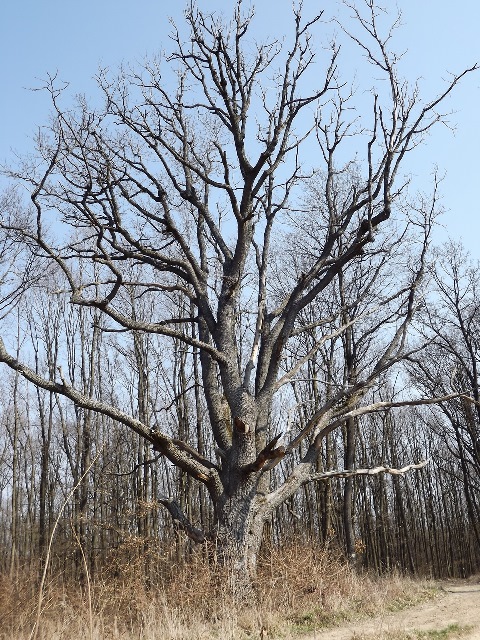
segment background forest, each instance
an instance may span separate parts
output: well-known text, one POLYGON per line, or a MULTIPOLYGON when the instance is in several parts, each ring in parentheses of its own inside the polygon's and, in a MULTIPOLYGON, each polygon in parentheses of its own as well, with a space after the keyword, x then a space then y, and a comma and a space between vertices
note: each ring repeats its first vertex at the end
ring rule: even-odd
MULTIPOLYGON (((68 401, 28 385, 14 372, 3 376, 1 426, 1 571, 14 572, 20 568, 38 568, 65 496, 79 482, 79 488, 62 512, 53 545, 53 568, 72 577, 84 574, 83 549, 93 576, 103 567, 137 558, 146 578, 159 570, 158 558, 167 554, 166 564, 187 560, 193 544, 182 531, 175 533, 170 516, 161 506, 162 497, 175 495, 191 520, 204 530, 210 529, 212 516, 203 489, 138 437, 105 417, 74 409, 68 401)), ((374 468, 383 463, 396 467, 429 458, 428 466, 400 477, 382 475, 352 479, 331 479, 305 488, 276 511, 265 533, 265 541, 284 545, 293 539, 314 540, 356 556, 357 565, 379 571, 393 569, 435 576, 465 576, 478 569, 480 558, 479 467, 480 463, 479 408, 459 399, 453 399, 436 406, 394 409, 382 414, 361 417, 325 439, 319 466, 324 469, 374 468)), ((49 281, 22 299, 17 314, 38 372, 54 371, 60 361, 67 364, 69 377, 89 395, 111 399, 142 419, 157 419, 205 453, 215 456, 199 391, 198 352, 157 336, 106 334, 95 329, 100 321, 91 310, 73 310, 61 296, 48 295, 50 288, 61 288, 61 283, 49 281)), ((478 335, 480 304, 477 280, 478 266, 473 264, 458 245, 449 245, 435 252, 428 277, 428 299, 414 329, 430 339, 427 347, 408 360, 395 378, 385 379, 374 399, 388 400, 417 388, 423 395, 443 395, 453 390, 466 390, 478 400, 478 335)), ((345 336, 339 336, 309 364, 310 374, 291 383, 284 400, 295 398, 299 421, 308 421, 321 392, 314 380, 320 370, 343 376, 345 368, 345 336)), ((360 355, 368 340, 370 328, 358 323, 349 336, 360 355)), ((149 313, 147 301, 139 313, 149 313)), ((278 415, 288 410, 277 404, 278 415)))

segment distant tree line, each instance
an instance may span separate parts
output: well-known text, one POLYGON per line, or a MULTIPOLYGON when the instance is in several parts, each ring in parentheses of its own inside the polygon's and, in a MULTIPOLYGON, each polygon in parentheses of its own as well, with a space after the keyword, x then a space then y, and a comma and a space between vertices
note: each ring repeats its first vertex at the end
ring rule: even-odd
MULTIPOLYGON (((71 487, 80 484, 63 511, 53 543, 52 569, 73 577, 84 576, 84 553, 92 574, 137 557, 147 576, 159 574, 158 557, 166 554, 171 562, 186 561, 195 546, 161 506, 165 496, 176 496, 182 510, 200 530, 209 530, 215 517, 203 489, 142 439, 104 416, 76 409, 60 396, 27 385, 13 372, 2 383, 0 459, 0 570, 11 573, 23 567, 38 570, 61 505, 71 487)), ((480 567, 480 430, 479 407, 458 397, 434 406, 391 409, 349 421, 324 439, 318 469, 372 469, 382 464, 399 468, 413 461, 430 459, 426 468, 401 476, 383 475, 327 479, 307 485, 274 513, 264 532, 264 543, 286 544, 294 538, 319 541, 342 553, 358 566, 381 572, 390 569, 435 576, 467 576, 480 567)), ((85 393, 116 402, 147 422, 160 419, 172 435, 194 443, 201 455, 216 456, 200 391, 198 350, 155 336, 102 332, 100 314, 89 309, 73 310, 63 294, 50 295, 63 287, 60 281, 50 280, 47 287, 30 292, 17 311, 34 368, 42 374, 61 366, 85 393)), ((414 389, 433 396, 445 395, 458 388, 478 399, 477 357, 480 315, 480 301, 476 277, 478 269, 458 245, 449 244, 436 253, 429 271, 429 291, 415 329, 429 341, 427 347, 409 357, 395 379, 388 377, 372 394, 372 403, 408 396, 414 389)), ((345 370, 346 339, 344 333, 309 365, 309 375, 292 381, 283 401, 295 400, 290 422, 306 422, 315 410, 321 372, 345 370)), ((367 328, 360 323, 353 326, 350 338, 358 348, 367 328)), ((279 403, 270 419, 274 425, 286 409, 279 403)), ((149 314, 146 297, 136 313, 149 314)), ((294 465, 295 459, 281 463, 294 465)))

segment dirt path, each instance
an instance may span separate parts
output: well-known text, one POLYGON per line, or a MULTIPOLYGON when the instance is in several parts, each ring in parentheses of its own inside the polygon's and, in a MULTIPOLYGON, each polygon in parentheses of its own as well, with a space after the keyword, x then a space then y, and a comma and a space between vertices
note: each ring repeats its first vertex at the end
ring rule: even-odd
MULTIPOLYGON (((441 593, 433 600, 412 608, 394 613, 386 613, 385 615, 356 623, 352 622, 344 626, 326 631, 320 631, 303 639, 306 640, 353 640, 357 637, 366 637, 370 640, 380 640, 386 632, 441 630, 455 624, 461 627, 471 627, 469 632, 461 635, 462 640, 480 640, 480 584, 474 584, 466 582, 460 583, 443 583, 441 593)), ((458 635, 451 635, 452 640, 458 635)))

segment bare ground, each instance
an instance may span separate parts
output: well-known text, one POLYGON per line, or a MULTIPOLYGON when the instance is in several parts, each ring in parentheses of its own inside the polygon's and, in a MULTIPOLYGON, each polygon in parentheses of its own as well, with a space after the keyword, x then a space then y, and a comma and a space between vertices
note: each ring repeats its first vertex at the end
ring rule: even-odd
POLYGON ((414 632, 442 631, 452 625, 452 633, 444 636, 431 636, 435 637, 447 637, 451 640, 458 638, 465 640, 480 640, 480 576, 466 581, 442 583, 438 595, 435 599, 417 606, 393 613, 386 613, 381 616, 362 621, 346 623, 341 627, 324 631, 319 631, 301 639, 303 640, 376 640, 414 632), (459 632, 453 631, 458 626, 459 632))

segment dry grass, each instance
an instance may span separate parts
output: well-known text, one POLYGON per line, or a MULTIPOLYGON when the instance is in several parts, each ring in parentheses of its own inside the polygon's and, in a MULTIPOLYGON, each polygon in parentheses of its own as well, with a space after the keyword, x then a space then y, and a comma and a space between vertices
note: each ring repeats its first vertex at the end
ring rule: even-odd
MULTIPOLYGON (((228 592, 229 577, 226 571, 210 564, 199 553, 183 566, 167 561, 166 554, 158 554, 158 575, 149 575, 148 584, 145 578, 145 557, 132 550, 113 555, 106 569, 91 584, 91 603, 87 591, 77 583, 54 575, 45 583, 43 606, 37 638, 44 640, 208 640, 213 639, 238 640, 295 635, 332 625, 338 622, 411 605, 433 596, 432 586, 396 576, 378 579, 358 575, 329 551, 310 545, 293 543, 280 550, 265 551, 260 564, 256 586, 257 601, 254 605, 238 607, 228 592)), ((0 575, 0 640, 28 640, 35 622, 39 583, 27 574, 19 574, 14 580, 0 575)))

